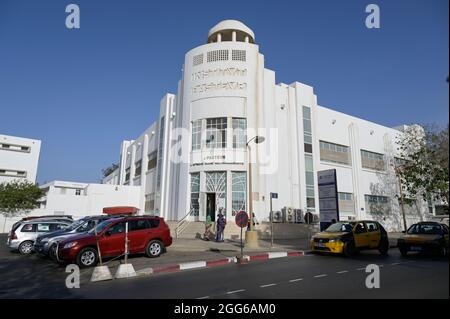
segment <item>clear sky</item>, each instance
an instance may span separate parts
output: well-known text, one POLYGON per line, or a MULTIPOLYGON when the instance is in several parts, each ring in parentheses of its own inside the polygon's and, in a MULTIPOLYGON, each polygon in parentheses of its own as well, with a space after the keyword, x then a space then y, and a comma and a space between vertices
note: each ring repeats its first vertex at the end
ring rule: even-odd
POLYGON ((98 182, 101 176, 101 169, 118 160, 121 140, 135 138, 158 117, 160 99, 166 92, 175 93, 185 52, 206 42, 208 30, 223 19, 239 19, 254 30, 261 52, 265 55, 266 67, 276 71, 277 82, 289 83, 299 81, 314 86, 320 105, 388 126, 406 123, 435 123, 443 125, 448 123, 448 107, 449 31, 448 0, 393 0, 268 1, 209 1, 71 0, 0 0, 0 134, 42 139, 38 176, 39 183, 56 179, 85 182, 98 182), (81 11, 81 29, 71 31, 65 27, 65 7, 70 3, 79 4, 81 11), (379 4, 381 12, 381 29, 366 29, 364 22, 366 17, 365 6, 371 3, 379 4))

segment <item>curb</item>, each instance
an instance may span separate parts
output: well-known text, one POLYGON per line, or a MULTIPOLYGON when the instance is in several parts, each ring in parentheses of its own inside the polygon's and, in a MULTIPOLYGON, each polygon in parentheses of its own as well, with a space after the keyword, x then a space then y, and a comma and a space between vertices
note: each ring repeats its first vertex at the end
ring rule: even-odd
MULTIPOLYGON (((197 269, 203 269, 230 264, 237 263, 239 259, 236 257, 230 257, 211 261, 197 261, 187 262, 165 266, 149 268, 144 269, 136 271, 138 276, 145 276, 154 274, 165 273, 170 273, 188 270, 197 269)), ((273 259, 277 258, 290 257, 304 256, 306 253, 303 251, 295 251, 293 252, 271 252, 262 254, 254 255, 244 255, 244 260, 251 261, 273 259)))

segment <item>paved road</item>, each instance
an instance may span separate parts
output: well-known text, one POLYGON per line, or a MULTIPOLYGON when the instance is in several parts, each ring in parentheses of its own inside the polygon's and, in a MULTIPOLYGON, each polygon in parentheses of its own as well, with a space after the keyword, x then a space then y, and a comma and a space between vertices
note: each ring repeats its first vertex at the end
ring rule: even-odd
POLYGON ((85 298, 228 298, 232 299, 239 298, 449 298, 449 264, 448 259, 426 256, 410 256, 404 259, 393 249, 389 257, 382 257, 375 253, 363 253, 352 259, 335 256, 318 256, 292 257, 251 263, 244 265, 232 265, 202 270, 195 270, 169 274, 164 274, 126 280, 87 284, 78 291, 85 298), (367 289, 365 285, 366 274, 365 267, 369 264, 377 264, 381 266, 381 289, 367 289))

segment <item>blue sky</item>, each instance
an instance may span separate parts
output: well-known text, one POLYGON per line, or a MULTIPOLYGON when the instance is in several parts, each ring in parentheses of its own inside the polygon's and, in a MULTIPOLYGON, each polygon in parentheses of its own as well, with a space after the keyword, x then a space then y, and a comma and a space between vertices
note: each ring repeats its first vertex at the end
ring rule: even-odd
POLYGON ((448 0, 340 1, 217 1, 151 1, 129 0, 125 1, 59 0, 0 0, 0 133, 42 139, 38 176, 39 183, 56 179, 96 183, 101 177, 101 169, 118 160, 121 140, 135 138, 158 117, 160 99, 167 92, 175 93, 185 52, 205 42, 208 30, 222 19, 239 19, 252 28, 266 60, 266 67, 276 71, 277 82, 289 83, 298 81, 314 86, 320 105, 388 126, 406 123, 435 123, 443 125, 448 123, 448 87, 449 33, 448 0), (70 30, 65 27, 65 7, 70 3, 79 4, 81 11, 81 30, 70 30), (378 4, 381 11, 381 29, 366 29, 365 24, 365 6, 370 3, 378 4))

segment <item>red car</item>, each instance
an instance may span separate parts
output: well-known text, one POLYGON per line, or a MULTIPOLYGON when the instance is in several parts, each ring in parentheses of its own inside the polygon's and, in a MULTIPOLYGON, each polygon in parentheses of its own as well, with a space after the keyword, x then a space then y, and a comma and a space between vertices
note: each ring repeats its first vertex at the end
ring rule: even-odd
POLYGON ((95 228, 88 232, 74 237, 71 237, 59 243, 57 255, 59 261, 70 262, 75 262, 82 268, 96 265, 98 261, 97 239, 100 249, 101 257, 114 257, 124 254, 125 248, 125 232, 126 222, 128 222, 128 243, 129 254, 144 253, 149 257, 158 257, 161 253, 165 252, 165 248, 172 244, 172 238, 170 235, 170 230, 163 218, 157 217, 136 216, 132 217, 113 218, 100 223, 95 228), (97 232, 97 237, 94 233, 97 232))

